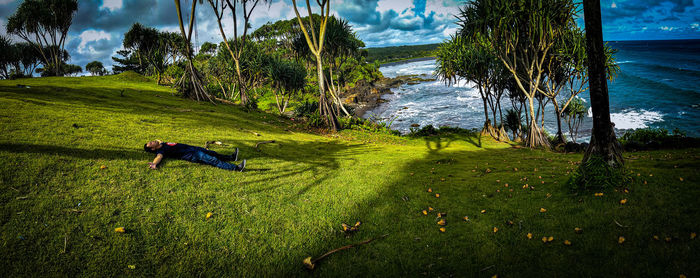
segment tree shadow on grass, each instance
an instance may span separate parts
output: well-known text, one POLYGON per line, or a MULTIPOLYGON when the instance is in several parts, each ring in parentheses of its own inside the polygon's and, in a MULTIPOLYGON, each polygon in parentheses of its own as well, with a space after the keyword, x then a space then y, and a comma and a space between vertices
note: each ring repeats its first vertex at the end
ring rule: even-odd
MULTIPOLYGON (((617 244, 617 235, 624 234, 630 236, 635 233, 632 228, 623 229, 612 223, 613 214, 625 214, 620 209, 601 216, 596 206, 570 197, 563 168, 533 162, 532 158, 541 158, 540 152, 527 149, 481 149, 472 151, 456 150, 454 141, 426 138, 427 153, 425 157, 408 162, 401 172, 405 174, 376 194, 376 198, 365 201, 361 206, 349 208, 347 213, 362 221, 361 229, 349 239, 343 238, 342 233, 328 233, 321 239, 316 239, 306 252, 315 256, 334 248, 387 234, 387 237, 362 246, 334 254, 318 263, 312 275, 331 276, 341 273, 348 276, 359 276, 370 272, 386 276, 471 277, 509 276, 538 277, 663 276, 671 268, 681 265, 690 270, 697 269, 687 259, 692 252, 690 248, 675 249, 673 255, 649 250, 649 235, 628 245, 617 244), (536 190, 520 189, 523 176, 529 177, 531 185, 536 181, 536 190), (437 223, 440 219, 447 219, 446 232, 441 232, 437 223), (544 243, 539 239, 544 236, 554 236, 554 242, 544 243), (574 233, 573 228, 584 224, 584 234, 574 233), (568 247, 562 243, 567 238, 574 244, 568 247), (421 212, 429 207, 434 208, 426 216, 421 212), (546 214, 538 211, 542 206, 550 209, 546 214), (559 201, 550 203, 549 192, 559 201), (531 231, 535 237, 529 241, 526 236, 531 231), (447 213, 441 218, 435 216, 439 212, 447 213), (539 184, 538 175, 547 183, 539 184), (512 166, 520 167, 520 171, 513 171, 512 166), (503 183, 510 183, 512 187, 504 187, 503 183)), ((570 156, 557 154, 548 156, 547 163, 552 160, 565 165, 570 156)), ((298 252, 299 269, 286 269, 288 275, 299 275, 304 253, 298 252)))
POLYGON ((44 145, 20 143, 0 143, 0 148, 1 150, 13 153, 27 153, 45 155, 59 155, 83 159, 95 159, 118 160, 144 160, 149 156, 145 152, 132 149, 92 149, 74 148, 51 145, 44 145))
POLYGON ((250 121, 247 116, 256 113, 263 117, 269 116, 272 121, 276 116, 259 112, 248 112, 230 113, 231 106, 222 104, 217 106, 207 102, 195 102, 187 99, 161 96, 169 94, 167 92, 127 88, 125 96, 121 96, 117 90, 101 88, 71 88, 56 86, 34 86, 30 89, 7 86, 0 86, 0 92, 9 92, 17 95, 9 97, 20 101, 42 106, 55 103, 88 107, 93 110, 100 110, 111 113, 116 112, 127 113, 131 115, 140 115, 145 118, 141 121, 146 123, 150 121, 149 117, 167 115, 191 121, 197 126, 207 126, 217 128, 236 128, 242 130, 237 126, 245 126, 247 130, 254 130, 261 133, 280 134, 280 129, 262 121, 250 121), (187 108, 175 107, 186 104, 187 108))
MULTIPOLYGON (((308 141, 278 140, 274 143, 261 145, 257 148, 254 147, 258 141, 246 140, 231 140, 224 143, 234 146, 238 146, 240 153, 239 158, 248 160, 248 172, 268 172, 277 180, 310 172, 313 178, 300 189, 294 198, 285 201, 293 201, 312 187, 322 184, 332 176, 334 171, 340 168, 340 160, 354 161, 352 157, 362 153, 376 150, 376 148, 362 144, 350 144, 334 141, 308 141), (272 166, 256 165, 256 161, 260 159, 267 160, 275 164, 282 162, 292 163, 293 164, 278 168, 266 168, 272 166)), ((244 193, 251 194, 272 190, 286 185, 279 183, 273 183, 267 186, 247 189, 244 193)), ((269 176, 251 179, 239 183, 242 186, 265 183, 270 180, 269 176)), ((216 147, 211 149, 217 151, 216 147)))

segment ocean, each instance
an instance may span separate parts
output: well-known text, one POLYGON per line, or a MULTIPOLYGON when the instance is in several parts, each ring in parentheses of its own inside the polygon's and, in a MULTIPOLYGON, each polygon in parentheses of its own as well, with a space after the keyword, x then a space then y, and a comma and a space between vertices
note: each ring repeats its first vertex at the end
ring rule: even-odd
MULTIPOLYGON (((615 57, 620 69, 616 78, 608 84, 609 90, 611 118, 615 125, 619 135, 627 130, 651 127, 671 130, 678 128, 689 136, 700 137, 700 40, 672 40, 670 41, 631 41, 609 42, 609 45, 618 50, 615 57)), ((483 106, 478 91, 471 83, 463 82, 450 86, 439 80, 410 85, 404 85, 392 90, 393 94, 383 95, 386 102, 366 113, 363 117, 377 119, 383 122, 391 123, 391 127, 403 133, 409 132, 411 124, 458 127, 470 129, 483 127, 483 106)), ((420 75, 424 77, 432 77, 436 64, 434 59, 380 67, 380 71, 387 77, 393 77, 401 75, 420 75)), ((580 128, 578 139, 588 142, 592 125, 590 109, 580 128)), ((550 103, 545 119, 545 128, 552 134, 556 132, 556 119, 550 103)), ((579 96, 589 105, 589 92, 583 92, 579 96)), ((508 98, 502 101, 503 110, 511 107, 508 98)), ((564 132, 568 131, 566 123, 562 123, 564 132)))

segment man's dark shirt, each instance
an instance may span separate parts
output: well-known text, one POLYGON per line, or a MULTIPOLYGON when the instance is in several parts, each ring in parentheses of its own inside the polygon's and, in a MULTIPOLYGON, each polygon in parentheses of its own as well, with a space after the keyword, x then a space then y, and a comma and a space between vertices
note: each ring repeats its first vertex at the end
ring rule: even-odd
POLYGON ((165 157, 179 159, 187 159, 195 152, 200 148, 186 144, 166 142, 162 143, 160 148, 155 150, 156 154, 163 154, 165 157))

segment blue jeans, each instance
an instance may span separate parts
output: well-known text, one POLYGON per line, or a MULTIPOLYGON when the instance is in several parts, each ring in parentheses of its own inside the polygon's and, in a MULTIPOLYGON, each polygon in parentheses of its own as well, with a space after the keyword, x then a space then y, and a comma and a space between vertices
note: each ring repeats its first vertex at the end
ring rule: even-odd
POLYGON ((222 169, 231 170, 237 170, 238 166, 234 164, 225 162, 220 159, 216 156, 208 153, 212 151, 194 150, 194 151, 183 156, 182 158, 189 161, 214 166, 222 169))

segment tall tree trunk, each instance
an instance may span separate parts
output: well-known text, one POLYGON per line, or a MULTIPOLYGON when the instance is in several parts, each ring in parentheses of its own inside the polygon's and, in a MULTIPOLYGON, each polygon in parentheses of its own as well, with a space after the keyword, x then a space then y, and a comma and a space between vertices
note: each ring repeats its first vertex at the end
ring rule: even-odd
POLYGON ((600 2, 597 0, 583 0, 586 35, 586 45, 588 57, 589 88, 593 118, 593 126, 590 144, 582 161, 585 162, 593 155, 600 156, 611 166, 620 166, 624 163, 621 152, 621 148, 614 134, 614 126, 610 119, 609 100, 605 64, 605 58, 603 42, 600 2))
POLYGON ((556 141, 558 141, 558 143, 566 143, 566 141, 563 135, 562 130, 561 119, 562 121, 561 113, 556 98, 552 98, 552 101, 554 105, 556 115, 557 125, 556 141))
POLYGON ((528 134, 526 140, 526 146, 535 148, 540 146, 544 147, 548 149, 550 146, 548 139, 544 135, 538 125, 537 120, 535 116, 534 101, 534 97, 528 97, 529 102, 530 120, 528 134))
POLYGON ((318 82, 319 90, 319 112, 321 117, 325 120, 328 127, 331 127, 332 131, 337 131, 339 126, 336 115, 332 110, 329 104, 325 94, 324 85, 324 77, 322 63, 322 59, 320 55, 316 55, 317 63, 318 82))

